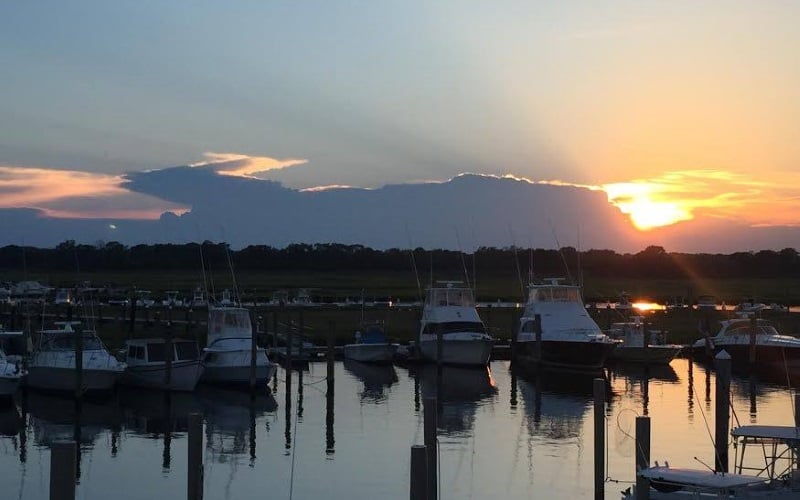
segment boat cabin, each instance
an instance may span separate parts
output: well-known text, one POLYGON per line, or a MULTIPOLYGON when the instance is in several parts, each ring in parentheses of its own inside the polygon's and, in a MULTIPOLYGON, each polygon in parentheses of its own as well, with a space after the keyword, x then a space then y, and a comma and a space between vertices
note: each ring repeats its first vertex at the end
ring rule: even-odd
POLYGON ((364 327, 362 331, 356 332, 356 339, 358 343, 365 344, 379 344, 386 343, 386 334, 381 324, 371 324, 364 327))
POLYGON ((550 285, 531 285, 529 288, 528 302, 572 302, 582 304, 579 288, 577 286, 563 285, 559 284, 555 278, 550 285))
POLYGON ((81 322, 71 321, 66 322, 56 322, 55 326, 60 326, 63 328, 57 329, 43 330, 39 332, 39 339, 38 350, 43 351, 74 351, 76 348, 76 336, 80 336, 82 343, 82 351, 105 350, 101 340, 97 336, 94 330, 84 330, 78 333, 71 327, 74 325, 79 325, 81 322))
POLYGON ((209 317, 208 344, 210 345, 216 340, 223 338, 251 338, 252 334, 252 327, 249 310, 244 308, 212 308, 209 309, 209 317))
MULTIPOLYGON (((130 364, 157 363, 162 363, 166 361, 167 357, 166 342, 162 339, 134 339, 126 342, 127 346, 126 361, 130 364)), ((172 354, 172 361, 194 361, 199 359, 200 353, 197 342, 185 340, 176 340, 172 342, 173 351, 172 354)))
POLYGON ((439 307, 455 306, 456 307, 475 307, 475 302, 471 288, 463 287, 463 282, 457 281, 441 281, 436 283, 443 286, 432 287, 427 290, 426 297, 426 305, 430 306, 439 307))

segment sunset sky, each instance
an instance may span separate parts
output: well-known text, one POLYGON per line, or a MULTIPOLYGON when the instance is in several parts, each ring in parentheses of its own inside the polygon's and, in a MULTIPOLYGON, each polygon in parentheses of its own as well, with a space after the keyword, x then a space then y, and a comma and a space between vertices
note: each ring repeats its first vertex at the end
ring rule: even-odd
POLYGON ((299 189, 333 186, 377 187, 385 184, 445 180, 464 172, 502 175, 602 189, 640 230, 703 216, 734 219, 752 225, 800 225, 800 31, 800 3, 751 1, 642 2, 328 1, 280 2, 260 1, 4 2, 0 6, 0 118, 0 208, 33 207, 57 217, 106 216, 153 218, 166 209, 179 213, 189 208, 128 191, 121 185, 123 173, 182 165, 211 166, 220 174, 272 179, 299 189), (66 209, 64 200, 84 200, 66 209))

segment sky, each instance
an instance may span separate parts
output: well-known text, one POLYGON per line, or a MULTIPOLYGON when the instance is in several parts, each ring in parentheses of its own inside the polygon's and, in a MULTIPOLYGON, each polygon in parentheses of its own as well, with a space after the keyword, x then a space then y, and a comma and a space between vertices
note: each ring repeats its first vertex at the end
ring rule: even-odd
POLYGON ((49 217, 89 217, 156 218, 163 212, 186 213, 191 207, 125 189, 126 173, 188 165, 214 168, 219 175, 272 179, 296 189, 342 186, 373 188, 393 184, 448 180, 466 171, 601 189, 640 231, 708 216, 759 226, 800 226, 800 56, 799 3, 751 1, 652 2, 648 1, 378 1, 152 1, 120 2, 80 1, 0 2, 0 208, 35 207, 49 217))

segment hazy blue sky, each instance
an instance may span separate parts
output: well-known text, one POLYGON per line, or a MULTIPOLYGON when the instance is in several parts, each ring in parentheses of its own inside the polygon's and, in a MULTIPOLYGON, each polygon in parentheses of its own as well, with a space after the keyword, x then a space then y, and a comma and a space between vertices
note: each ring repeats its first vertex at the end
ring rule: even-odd
MULTIPOLYGON (((786 189, 786 180, 794 178, 800 153, 800 29, 800 2, 720 1, 667 2, 617 1, 555 2, 511 1, 257 1, 8 1, 0 4, 0 165, 63 169, 111 174, 202 162, 207 152, 308 161, 262 175, 298 187, 338 184, 372 187, 389 183, 449 178, 463 171, 503 174, 597 186, 636 180, 661 187, 659 201, 691 197, 687 211, 711 210, 724 200, 745 200, 726 207, 725 216, 770 193, 775 202, 796 199, 800 193, 786 189), (715 179, 736 179, 736 192, 719 191, 715 179), (681 180, 702 178, 684 193, 675 181, 676 172, 681 180)), ((765 218, 757 223, 788 223, 765 218)))

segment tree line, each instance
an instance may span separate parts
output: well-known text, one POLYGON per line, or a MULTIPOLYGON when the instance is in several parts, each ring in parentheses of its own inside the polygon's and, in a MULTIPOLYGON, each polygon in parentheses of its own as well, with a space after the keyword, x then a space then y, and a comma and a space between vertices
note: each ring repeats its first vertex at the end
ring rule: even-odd
POLYGON ((237 250, 230 249, 226 243, 206 241, 201 243, 124 245, 118 242, 100 242, 93 245, 81 244, 68 240, 51 249, 12 245, 0 248, 0 268, 46 272, 69 271, 101 272, 105 271, 176 270, 196 271, 208 263, 226 267, 229 261, 237 271, 405 271, 416 267, 422 272, 435 268, 438 274, 491 273, 502 276, 519 275, 525 279, 531 269, 534 276, 577 276, 581 273, 595 277, 644 279, 727 278, 800 278, 800 256, 795 248, 786 248, 779 251, 767 250, 721 254, 696 254, 668 252, 661 246, 650 246, 637 253, 620 253, 610 250, 578 250, 572 247, 564 247, 559 250, 512 247, 481 247, 469 253, 443 249, 398 249, 377 250, 365 246, 330 243, 307 244, 298 243, 279 248, 263 245, 253 245, 237 250))

